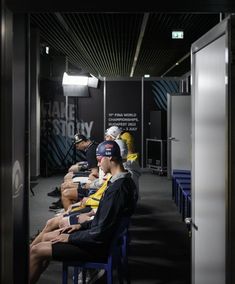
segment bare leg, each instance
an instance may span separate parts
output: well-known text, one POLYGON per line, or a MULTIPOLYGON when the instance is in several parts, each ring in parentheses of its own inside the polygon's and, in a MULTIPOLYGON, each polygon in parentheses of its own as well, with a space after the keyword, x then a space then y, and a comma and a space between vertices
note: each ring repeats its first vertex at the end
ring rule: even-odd
POLYGON ((46 268, 47 267, 52 256, 52 246, 51 242, 43 242, 31 247, 31 251, 30 249, 30 284, 33 284, 37 282, 41 274, 46 268))
POLYGON ((72 172, 68 172, 64 177, 64 181, 68 181, 72 180, 72 178, 74 175, 74 173, 72 172))
POLYGON ((62 192, 67 189, 70 188, 76 188, 78 185, 78 183, 74 183, 72 179, 71 180, 65 181, 65 182, 61 184, 61 192, 62 192))
POLYGON ((67 210, 70 205, 74 203, 75 200, 76 202, 78 197, 77 188, 69 188, 65 190, 62 193, 62 201, 64 209, 67 210))
POLYGON ((35 245, 41 242, 44 235, 44 234, 55 230, 59 228, 60 221, 61 221, 63 217, 62 213, 61 215, 48 220, 45 227, 44 227, 42 231, 34 240, 31 244, 31 248, 34 244, 35 245))
POLYGON ((51 232, 45 233, 42 238, 42 242, 46 242, 50 241, 56 237, 60 234, 61 229, 57 229, 59 230, 55 230, 51 232))

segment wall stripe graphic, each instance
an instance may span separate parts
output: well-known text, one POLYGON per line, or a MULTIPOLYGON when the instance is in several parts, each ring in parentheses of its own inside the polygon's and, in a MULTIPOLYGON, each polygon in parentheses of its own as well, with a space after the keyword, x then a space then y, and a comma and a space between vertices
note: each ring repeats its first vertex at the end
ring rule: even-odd
MULTIPOLYGON (((41 116, 41 164, 44 171, 48 172, 53 172, 57 170, 66 170, 72 164, 76 161, 80 161, 85 159, 85 156, 81 152, 75 151, 72 144, 73 142, 73 136, 66 135, 67 132, 72 132, 68 129, 66 129, 66 122, 62 111, 60 112, 52 106, 63 104, 64 97, 55 96, 52 100, 46 101, 42 101, 41 116), (50 107, 48 110, 48 106, 50 107)), ((78 122, 81 124, 84 122, 79 120, 78 122)))
POLYGON ((167 93, 178 93, 179 91, 179 81, 175 80, 168 80, 163 79, 159 80, 153 81, 152 86, 152 93, 153 91, 154 100, 156 104, 158 109, 166 111, 167 109, 167 93))

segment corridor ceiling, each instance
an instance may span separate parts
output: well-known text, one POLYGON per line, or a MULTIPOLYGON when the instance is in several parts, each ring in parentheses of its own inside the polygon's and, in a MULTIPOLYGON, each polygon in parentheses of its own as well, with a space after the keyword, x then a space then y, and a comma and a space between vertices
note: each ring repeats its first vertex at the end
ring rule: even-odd
POLYGON ((70 63, 74 66, 99 78, 141 77, 148 73, 151 77, 170 76, 181 76, 190 71, 190 45, 214 26, 219 23, 221 14, 217 13, 150 13, 67 13, 57 12, 55 13, 31 13, 31 26, 39 29, 42 45, 46 45, 55 50, 60 54, 65 55, 70 63), (184 39, 171 39, 172 30, 180 30, 184 31, 184 39))

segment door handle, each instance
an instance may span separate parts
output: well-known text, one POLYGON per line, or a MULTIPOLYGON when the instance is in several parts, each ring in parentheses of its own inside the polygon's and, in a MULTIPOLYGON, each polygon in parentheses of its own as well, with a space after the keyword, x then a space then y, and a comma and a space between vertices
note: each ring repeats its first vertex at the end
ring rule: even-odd
POLYGON ((198 226, 192 221, 192 218, 188 217, 186 218, 184 219, 186 220, 184 220, 187 226, 188 227, 192 227, 196 230, 198 230, 198 226))
POLYGON ((191 227, 192 222, 192 218, 188 217, 186 218, 184 219, 186 220, 184 220, 186 224, 186 225, 190 225, 191 227))
POLYGON ((178 142, 179 140, 174 137, 170 137, 167 139, 171 142, 178 142))

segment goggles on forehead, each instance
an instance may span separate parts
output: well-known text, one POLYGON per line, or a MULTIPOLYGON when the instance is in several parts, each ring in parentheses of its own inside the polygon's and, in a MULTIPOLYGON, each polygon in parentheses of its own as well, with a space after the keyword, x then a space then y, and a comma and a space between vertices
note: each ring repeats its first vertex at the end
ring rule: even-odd
POLYGON ((100 163, 104 157, 105 156, 96 156, 97 161, 100 163))

